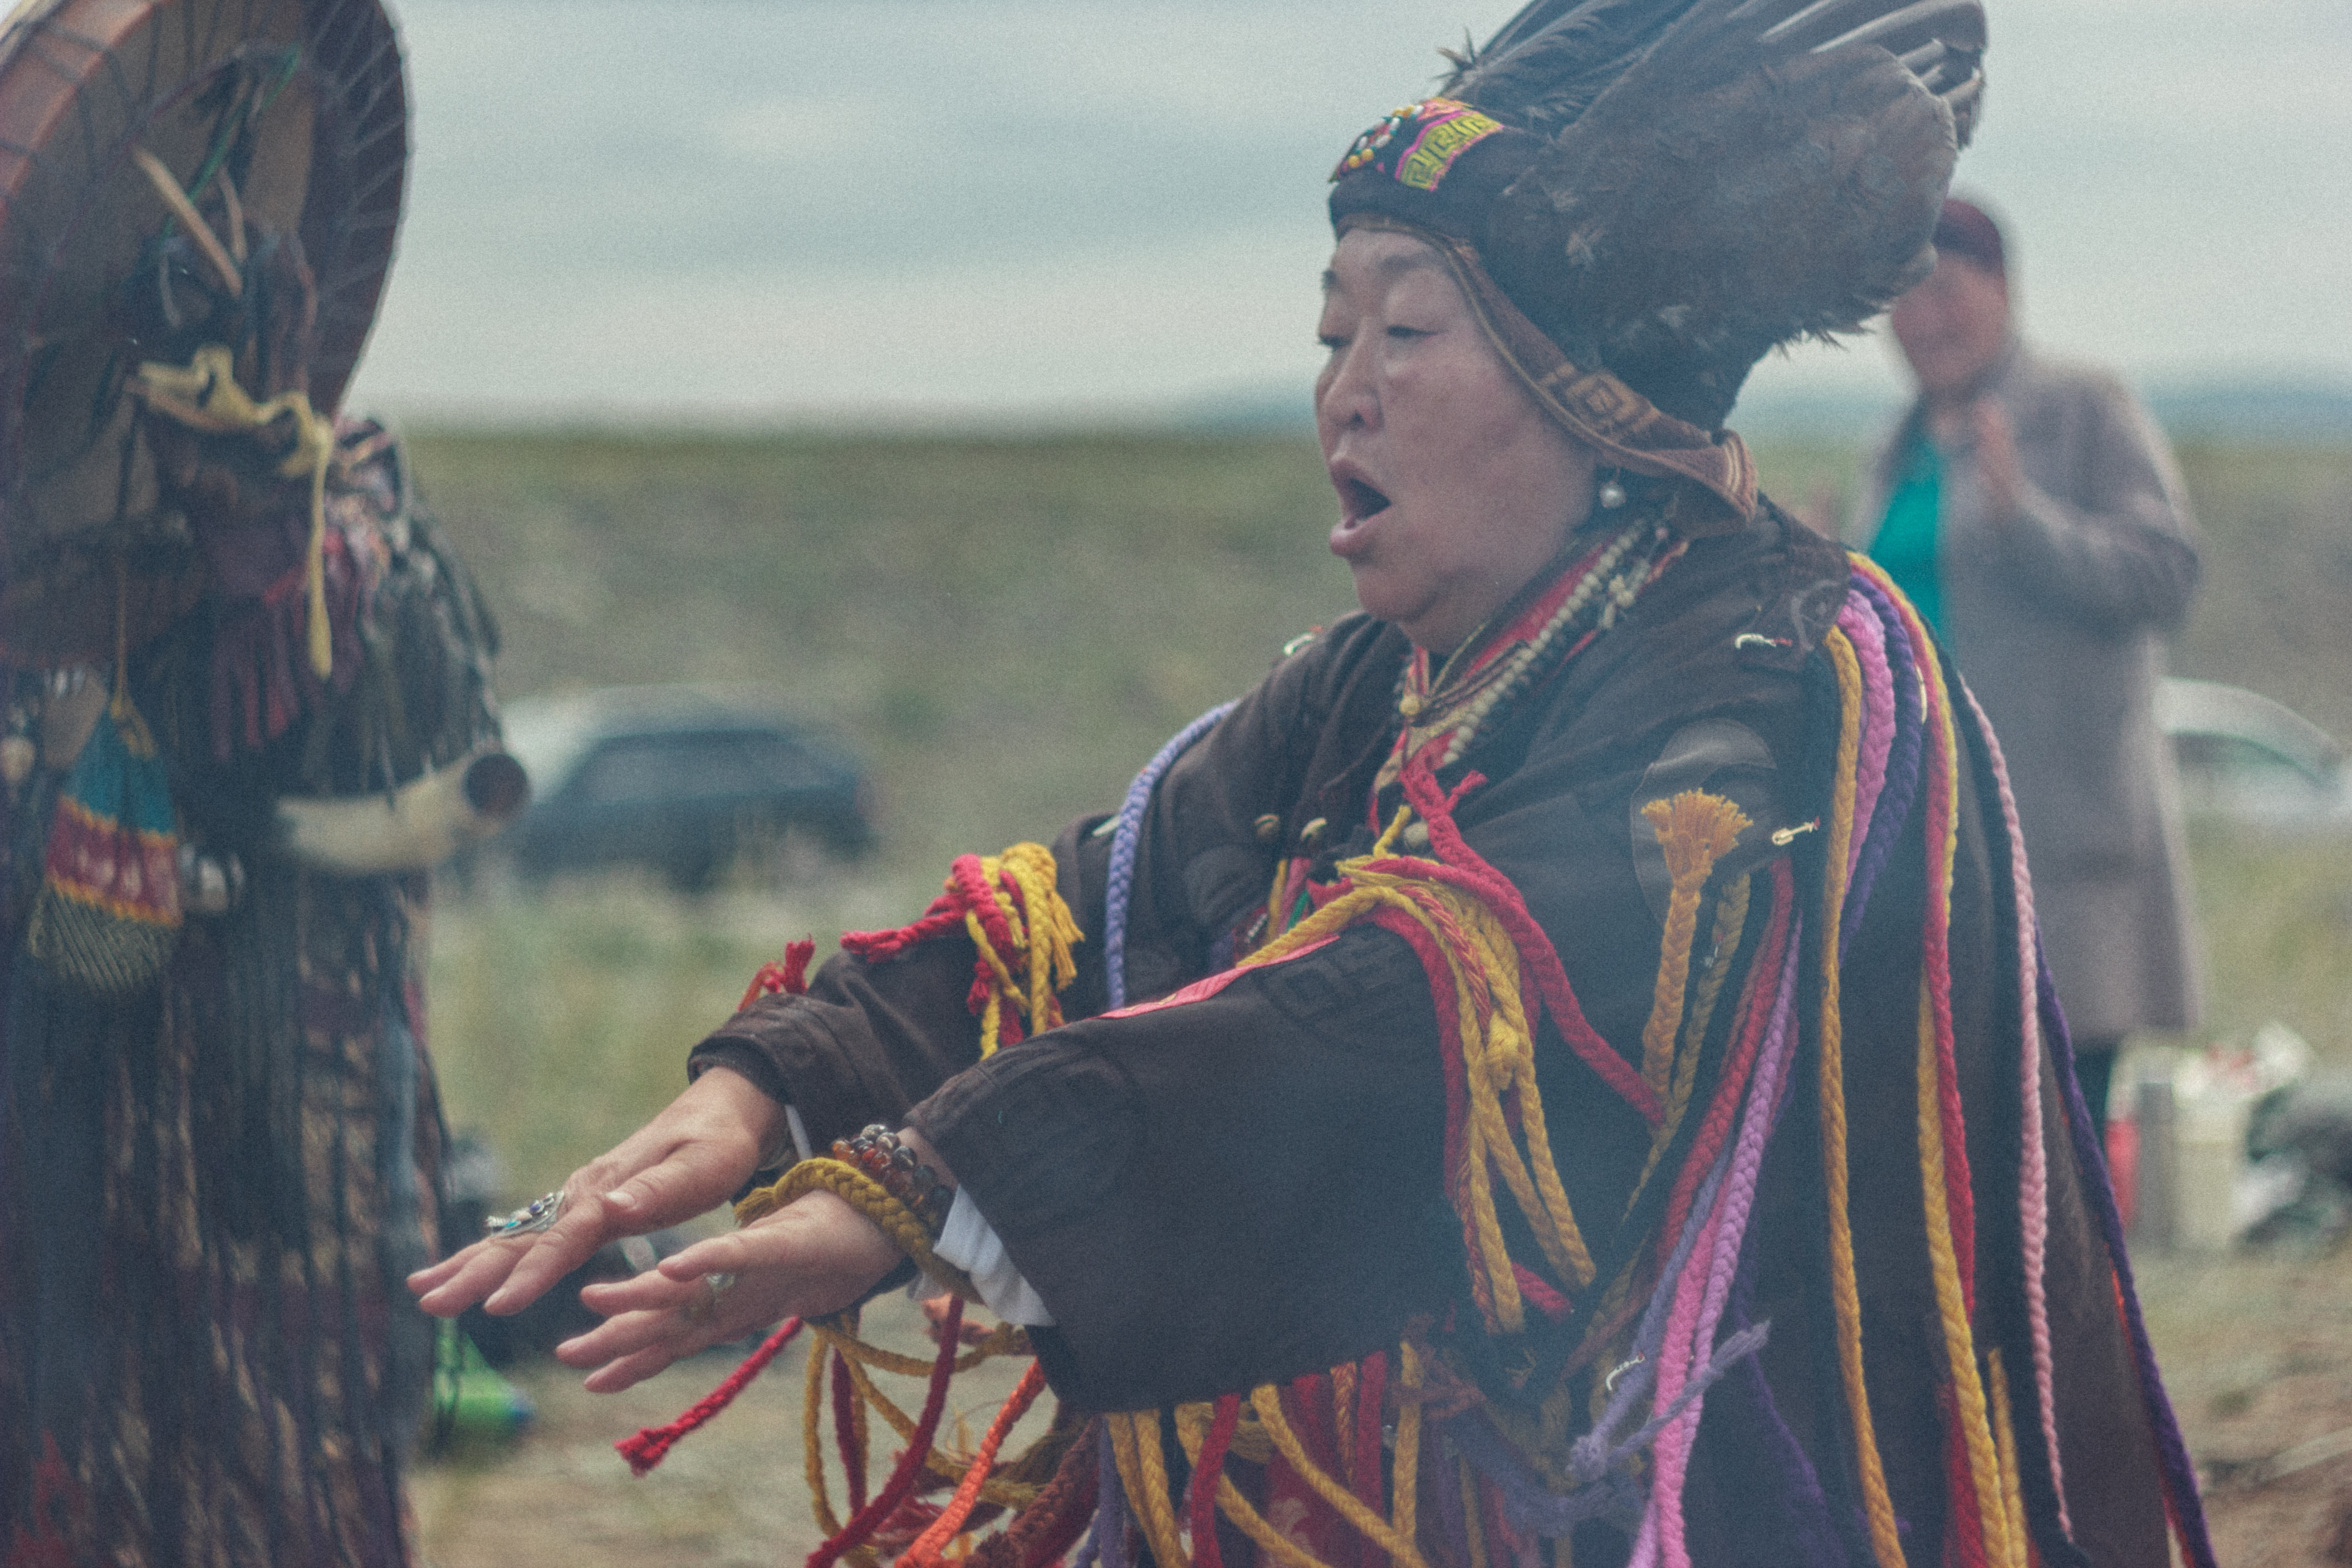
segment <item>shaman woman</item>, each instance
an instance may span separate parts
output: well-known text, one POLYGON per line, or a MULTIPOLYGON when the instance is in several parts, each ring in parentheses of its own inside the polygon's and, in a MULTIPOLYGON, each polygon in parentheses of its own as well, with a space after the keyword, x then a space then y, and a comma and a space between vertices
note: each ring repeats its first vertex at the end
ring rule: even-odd
POLYGON ((1927 236, 1979 88, 1977 5, 1539 0, 1429 99, 1395 110, 1349 148, 1335 176, 1318 424, 1363 613, 1288 655, 1260 687, 1170 743, 1114 816, 955 869, 933 910, 903 931, 854 935, 807 986, 787 973, 697 1049, 690 1090, 506 1233, 416 1277, 429 1310, 517 1309, 606 1238, 694 1214, 802 1153, 739 1210, 746 1226, 589 1298, 610 1320, 561 1352, 606 1390, 790 1312, 810 1316, 835 1376, 845 1452, 864 1406, 900 1426, 907 1455, 810 1561, 880 1549, 927 1565, 961 1532, 987 1562, 1378 1563, 2163 1563, 2168 1507, 2201 1555, 2196 1498, 2136 1319, 2112 1215, 2044 984, 1998 752, 1922 623, 1884 579, 1763 502, 1727 416, 1749 364, 1774 343, 1864 320, 1931 264, 1927 236), (982 1442, 943 1504, 922 1501, 967 1299, 1013 1322, 969 1354, 1017 1345, 1062 1401, 1054 1432, 1017 1460, 982 1442), (923 1415, 881 1407, 846 1309, 904 1264, 952 1289, 923 1415))

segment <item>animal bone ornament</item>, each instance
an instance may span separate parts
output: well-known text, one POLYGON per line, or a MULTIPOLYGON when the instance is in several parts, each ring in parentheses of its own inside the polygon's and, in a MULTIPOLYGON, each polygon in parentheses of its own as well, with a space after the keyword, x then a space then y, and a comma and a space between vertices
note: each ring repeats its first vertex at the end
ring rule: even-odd
POLYGON ((422 1021, 423 868, 457 839, 513 815, 528 788, 502 747, 490 686, 496 629, 383 427, 335 416, 381 298, 402 208, 408 152, 406 81, 393 22, 377 0, 31 0, 0 29, 0 1562, 406 1562, 400 1478, 431 1380, 433 1335, 398 1282, 436 1251, 440 1120, 422 1021))

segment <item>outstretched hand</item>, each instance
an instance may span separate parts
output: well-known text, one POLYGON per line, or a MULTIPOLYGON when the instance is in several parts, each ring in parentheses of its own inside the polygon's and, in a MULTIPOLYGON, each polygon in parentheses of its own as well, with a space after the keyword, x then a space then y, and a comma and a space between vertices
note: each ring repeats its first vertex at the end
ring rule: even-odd
POLYGON ((618 1392, 711 1345, 732 1342, 790 1315, 811 1316, 835 1311, 859 1300, 900 1261, 902 1254, 877 1226, 833 1193, 814 1191, 740 1230, 693 1245, 631 1279, 588 1286, 581 1291, 582 1303, 609 1321, 556 1347, 557 1359, 575 1368, 592 1369, 583 1385, 593 1393, 618 1392))
POLYGON ((427 1313, 451 1318, 479 1302, 495 1316, 518 1313, 609 1242, 680 1223, 729 1199, 759 1167, 763 1152, 773 1145, 784 1121, 783 1109, 748 1079, 725 1068, 712 1068, 644 1128, 565 1180, 563 1210, 553 1226, 542 1232, 485 1238, 407 1279, 427 1313))

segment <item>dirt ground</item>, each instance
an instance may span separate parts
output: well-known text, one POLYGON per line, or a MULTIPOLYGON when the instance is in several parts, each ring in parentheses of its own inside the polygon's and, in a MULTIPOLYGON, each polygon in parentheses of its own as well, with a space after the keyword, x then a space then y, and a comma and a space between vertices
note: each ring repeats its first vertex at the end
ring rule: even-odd
MULTIPOLYGON (((531 1430, 505 1451, 425 1465, 414 1490, 426 1560, 435 1568, 610 1568, 690 1563, 730 1568, 797 1563, 819 1540, 808 1506, 799 1428, 804 1362, 794 1345, 719 1418, 679 1444, 653 1475, 634 1480, 611 1444, 643 1426, 670 1420, 727 1373, 730 1359, 707 1356, 614 1397, 586 1395, 572 1374, 550 1363, 520 1377, 540 1411, 531 1430)), ((2146 1258, 2137 1264, 2152 1334, 2189 1443, 2208 1479, 2207 1504, 2222 1568, 2340 1568, 2352 1563, 2352 1247, 2320 1258, 2247 1254, 2217 1258, 2146 1258)), ((985 1426, 1003 1390, 992 1385, 955 1410, 973 1436, 985 1426)), ((887 1329, 896 1343, 908 1332, 903 1310, 887 1329)))

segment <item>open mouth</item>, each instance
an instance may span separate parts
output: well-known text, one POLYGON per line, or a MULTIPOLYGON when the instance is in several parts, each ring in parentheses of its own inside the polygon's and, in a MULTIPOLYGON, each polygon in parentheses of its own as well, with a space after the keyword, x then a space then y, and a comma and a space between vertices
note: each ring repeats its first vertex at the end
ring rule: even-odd
POLYGON ((1339 479, 1337 485, 1345 517, 1351 522, 1360 521, 1386 510, 1391 503, 1387 496, 1361 479, 1351 477, 1339 479))

